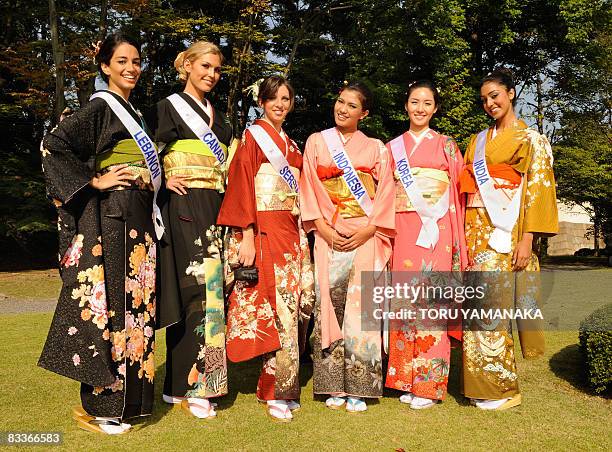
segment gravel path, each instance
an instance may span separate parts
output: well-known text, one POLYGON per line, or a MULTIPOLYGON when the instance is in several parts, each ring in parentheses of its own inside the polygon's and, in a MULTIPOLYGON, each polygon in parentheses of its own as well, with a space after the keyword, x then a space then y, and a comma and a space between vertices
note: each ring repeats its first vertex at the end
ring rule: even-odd
POLYGON ((0 315, 9 314, 34 313, 47 312, 53 312, 57 303, 57 299, 38 299, 28 298, 24 299, 22 298, 18 299, 9 297, 3 294, 0 294, 0 315))

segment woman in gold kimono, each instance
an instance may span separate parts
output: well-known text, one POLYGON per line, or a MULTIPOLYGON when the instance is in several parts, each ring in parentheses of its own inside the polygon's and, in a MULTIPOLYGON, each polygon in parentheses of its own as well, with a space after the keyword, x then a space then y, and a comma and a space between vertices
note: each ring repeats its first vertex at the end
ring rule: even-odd
MULTIPOLYGON (((516 99, 515 86, 511 72, 500 67, 482 80, 480 90, 484 111, 495 120, 495 125, 472 138, 465 155, 465 167, 461 179, 461 191, 468 194, 465 224, 465 232, 468 251, 468 272, 472 283, 487 284, 488 290, 485 300, 480 301, 480 308, 508 309, 515 308, 523 310, 537 308, 538 289, 537 285, 538 259, 531 249, 535 237, 553 235, 558 231, 558 224, 552 152, 548 140, 516 117, 513 106, 516 99)), ((489 410, 503 410, 521 404, 514 352, 514 345, 510 319, 464 319, 463 354, 463 392, 478 408, 489 410)), ((522 351, 524 358, 536 358, 544 353, 544 337, 538 321, 525 322, 517 320, 522 351)))

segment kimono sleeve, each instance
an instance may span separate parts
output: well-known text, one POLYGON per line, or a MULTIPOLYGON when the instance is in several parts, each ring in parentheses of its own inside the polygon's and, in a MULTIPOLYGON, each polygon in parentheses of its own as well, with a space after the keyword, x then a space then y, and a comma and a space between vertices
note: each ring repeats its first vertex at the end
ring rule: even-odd
POLYGON ((217 221, 217 224, 239 228, 246 228, 251 225, 257 225, 257 211, 255 195, 255 176, 261 164, 259 156, 261 152, 250 132, 246 131, 244 137, 231 162, 229 170, 227 187, 217 221))
POLYGON ((315 187, 319 182, 317 174, 317 150, 313 134, 308 139, 305 146, 303 157, 303 165, 299 184, 300 202, 300 211, 302 222, 306 223, 305 227, 307 231, 311 230, 313 226, 311 222, 323 217, 319 204, 315 187))
POLYGON ((88 164, 89 159, 95 158, 98 133, 102 125, 104 110, 103 100, 94 100, 72 115, 61 122, 45 136, 41 145, 42 165, 46 183, 48 196, 59 201, 63 204, 69 203, 81 189, 87 187, 94 174, 92 163, 88 164))
POLYGON ((395 235, 395 193, 396 189, 393 177, 393 170, 391 158, 391 154, 385 145, 380 140, 375 140, 378 154, 375 169, 375 174, 378 178, 378 183, 375 196, 373 202, 374 207, 370 219, 370 223, 376 226, 379 233, 391 237, 395 235))
POLYGON ((526 176, 527 185, 525 195, 523 232, 528 232, 546 235, 555 235, 558 231, 558 217, 555 182, 553 170, 553 159, 551 147, 546 137, 534 132, 529 135, 532 148, 532 156, 526 176))

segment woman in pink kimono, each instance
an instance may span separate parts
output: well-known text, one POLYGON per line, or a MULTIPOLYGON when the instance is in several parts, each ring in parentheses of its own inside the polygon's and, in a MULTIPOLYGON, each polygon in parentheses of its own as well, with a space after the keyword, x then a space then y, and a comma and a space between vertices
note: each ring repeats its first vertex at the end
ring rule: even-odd
MULTIPOLYGON (((439 106, 439 94, 431 82, 422 79, 409 85, 405 107, 411 121, 409 130, 386 145, 392 154, 396 186, 395 213, 396 235, 394 242, 392 261, 393 284, 402 284, 423 273, 460 271, 464 268, 467 260, 463 223, 464 202, 458 191, 458 178, 464 162, 454 140, 429 128, 429 123, 439 106)), ((389 362, 385 386, 405 392, 399 399, 415 410, 432 407, 446 396, 450 358, 450 336, 461 339, 461 327, 450 329, 446 321, 427 319, 417 315, 415 321, 392 320, 389 344, 389 362)), ((438 308, 442 306, 423 299, 417 301, 416 308, 438 308)), ((392 312, 407 307, 405 299, 392 303, 392 312)))
POLYGON ((342 88, 334 107, 335 128, 310 135, 305 146, 303 170, 300 181, 300 201, 302 220, 306 231, 315 231, 314 257, 316 270, 316 290, 315 325, 313 338, 314 394, 327 394, 326 407, 338 409, 345 405, 348 412, 360 412, 368 409, 363 398, 378 398, 382 396, 381 344, 381 321, 370 323, 369 327, 362 329, 362 308, 361 291, 362 277, 372 278, 372 272, 380 274, 385 268, 391 256, 391 239, 394 229, 394 186, 389 152, 380 141, 368 137, 357 129, 358 122, 367 116, 371 105, 371 93, 362 83, 353 83, 342 88))

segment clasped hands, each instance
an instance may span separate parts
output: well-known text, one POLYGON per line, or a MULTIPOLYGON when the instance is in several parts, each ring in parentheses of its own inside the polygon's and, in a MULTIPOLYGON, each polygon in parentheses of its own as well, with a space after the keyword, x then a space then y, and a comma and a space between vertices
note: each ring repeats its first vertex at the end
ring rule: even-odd
POLYGON ((356 249, 373 237, 376 231, 376 226, 370 225, 354 230, 349 233, 340 233, 327 224, 326 222, 320 220, 315 222, 318 232, 331 247, 336 251, 349 252, 356 249))

